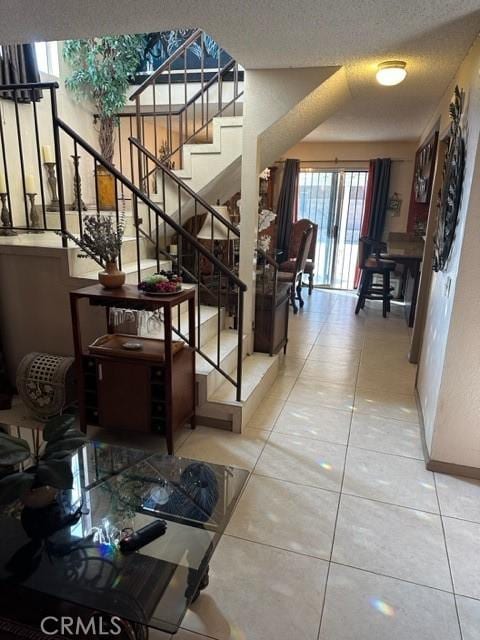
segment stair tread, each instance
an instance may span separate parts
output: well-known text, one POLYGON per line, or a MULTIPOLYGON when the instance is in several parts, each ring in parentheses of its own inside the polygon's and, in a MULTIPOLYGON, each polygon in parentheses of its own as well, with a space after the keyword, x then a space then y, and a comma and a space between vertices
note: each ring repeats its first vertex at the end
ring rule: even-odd
MULTIPOLYGON (((220 343, 220 363, 234 351, 238 345, 238 332, 232 329, 223 329, 220 333, 221 338, 220 343)), ((216 336, 205 343, 201 348, 202 352, 215 362, 217 358, 217 338, 216 336)), ((198 353, 196 363, 196 373, 198 374, 207 375, 216 369, 198 353)))

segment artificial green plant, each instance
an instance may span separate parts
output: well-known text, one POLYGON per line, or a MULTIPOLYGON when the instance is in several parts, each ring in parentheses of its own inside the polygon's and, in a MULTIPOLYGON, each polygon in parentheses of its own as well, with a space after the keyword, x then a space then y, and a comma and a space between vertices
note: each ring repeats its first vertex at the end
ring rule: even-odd
POLYGON ((126 104, 128 88, 144 55, 146 42, 146 36, 142 34, 134 35, 108 36, 95 38, 65 41, 63 48, 63 57, 70 67, 70 73, 65 80, 66 87, 80 100, 90 100, 94 104, 99 125, 99 142, 101 154, 111 164, 114 153, 115 129, 117 122, 117 114, 121 112, 126 104))

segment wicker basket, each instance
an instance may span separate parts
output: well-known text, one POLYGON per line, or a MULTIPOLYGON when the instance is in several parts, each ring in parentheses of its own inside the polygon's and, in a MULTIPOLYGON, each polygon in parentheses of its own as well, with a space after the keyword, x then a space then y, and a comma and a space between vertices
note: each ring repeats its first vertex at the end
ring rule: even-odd
POLYGON ((19 364, 16 381, 18 393, 25 404, 37 417, 46 419, 59 414, 74 401, 76 396, 74 358, 35 352, 26 355, 19 364))

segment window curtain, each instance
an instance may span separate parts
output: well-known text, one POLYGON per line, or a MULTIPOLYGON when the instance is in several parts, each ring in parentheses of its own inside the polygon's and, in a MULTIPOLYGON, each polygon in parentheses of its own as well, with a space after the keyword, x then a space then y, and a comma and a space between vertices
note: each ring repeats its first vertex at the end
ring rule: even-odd
MULTIPOLYGON (((391 163, 391 158, 379 158, 370 160, 366 194, 360 236, 369 238, 376 241, 380 241, 383 234, 388 203, 391 163)), ((354 286, 358 287, 360 276, 360 270, 357 268, 354 286)))
MULTIPOLYGON (((22 45, 2 45, 0 48, 0 98, 14 100, 14 91, 1 91, 1 85, 36 83, 40 82, 40 75, 37 63, 34 44, 24 44, 22 45)), ((39 101, 42 97, 42 92, 39 90, 20 90, 16 92, 17 102, 28 103, 32 101, 32 96, 35 101, 39 101)))
POLYGON ((279 252, 276 258, 279 263, 288 259, 288 247, 292 228, 292 224, 296 219, 300 165, 300 160, 296 159, 287 159, 285 163, 283 177, 277 204, 277 251, 279 252))

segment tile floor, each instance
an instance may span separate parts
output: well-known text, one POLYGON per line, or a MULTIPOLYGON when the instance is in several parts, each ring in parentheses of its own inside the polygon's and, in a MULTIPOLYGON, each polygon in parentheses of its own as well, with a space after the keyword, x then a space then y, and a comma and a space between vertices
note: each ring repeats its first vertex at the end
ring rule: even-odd
MULTIPOLYGON (((409 333, 398 306, 385 321, 373 305, 356 318, 353 312, 355 296, 316 290, 301 313, 291 317, 289 346, 280 374, 242 436, 200 427, 189 435, 177 451, 180 455, 249 468, 251 477, 212 562, 210 585, 188 612, 176 640, 462 640, 480 640, 480 483, 425 471, 414 393, 415 367, 407 362, 409 333)), ((167 637, 152 631, 152 640, 167 637)))
MULTIPOLYGON (((409 334, 399 306, 393 308, 389 318, 384 320, 373 304, 356 317, 353 312, 356 299, 352 294, 315 291, 300 314, 291 317, 289 346, 279 374, 242 436, 205 427, 183 431, 176 442, 178 455, 247 468, 252 474, 211 564, 210 584, 187 614, 175 640, 480 640, 480 482, 425 471, 414 392, 415 369, 407 360, 409 334)), ((137 441, 135 446, 158 447, 158 440, 137 441)), ((166 640, 170 636, 151 630, 151 640, 166 640)))

